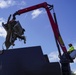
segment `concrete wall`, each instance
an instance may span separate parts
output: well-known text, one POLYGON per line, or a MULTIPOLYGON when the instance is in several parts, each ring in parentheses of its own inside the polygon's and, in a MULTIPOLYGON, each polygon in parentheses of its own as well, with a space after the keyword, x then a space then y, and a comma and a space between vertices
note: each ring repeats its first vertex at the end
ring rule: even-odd
POLYGON ((60 64, 57 62, 51 63, 47 62, 45 57, 44 56, 44 55, 40 46, 36 46, 34 47, 20 48, 16 49, 4 50, 3 54, 0 55, 0 75, 61 75, 61 73, 60 64))

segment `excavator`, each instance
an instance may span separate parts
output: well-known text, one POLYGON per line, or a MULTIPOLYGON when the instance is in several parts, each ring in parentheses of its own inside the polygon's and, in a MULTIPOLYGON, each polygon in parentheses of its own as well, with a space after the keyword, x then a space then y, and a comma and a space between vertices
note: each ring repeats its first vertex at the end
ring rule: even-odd
POLYGON ((23 42, 26 43, 26 37, 24 35, 25 29, 23 28, 22 27, 19 21, 15 21, 17 20, 13 18, 11 21, 10 19, 12 15, 11 14, 8 18, 7 23, 5 25, 2 21, 2 26, 3 26, 7 33, 6 39, 4 43, 5 43, 6 49, 10 49, 9 48, 12 44, 12 46, 16 45, 14 43, 17 39, 18 38, 25 41, 23 42))
MULTIPOLYGON (((62 66, 62 75, 71 75, 70 63, 72 63, 74 62, 70 55, 67 53, 67 49, 62 38, 60 34, 60 32, 58 27, 58 23, 57 23, 56 14, 54 10, 54 6, 47 3, 47 2, 44 2, 33 6, 21 9, 15 12, 13 15, 13 20, 15 20, 17 15, 20 15, 24 13, 26 13, 36 9, 35 10, 40 8, 44 8, 46 10, 50 22, 50 25, 51 25, 53 31, 56 43, 58 49, 59 57, 60 58, 60 62, 62 66), (65 58, 63 58, 61 53, 60 46, 65 56, 65 58), (53 12, 53 17, 51 13, 50 10, 53 10, 54 12, 53 12), (70 61, 68 61, 69 59, 70 61)), ((22 31, 23 31, 23 28, 21 26, 19 22, 16 22, 16 23, 14 27, 17 29, 18 27, 20 32, 19 33, 21 33, 22 36, 22 31), (17 26, 16 28, 15 26, 17 26), (17 24, 18 23, 18 24, 17 24)), ((12 36, 16 38, 14 39, 13 43, 11 43, 7 46, 7 41, 5 43, 6 44, 7 50, 10 46, 14 44, 15 40, 18 38, 16 36, 12 36)), ((3 24, 3 27, 6 29, 7 32, 7 29, 5 28, 5 25, 3 24)), ((8 39, 9 42, 10 38, 8 39)), ((26 40, 24 39, 24 40, 26 40)), ((17 31, 18 32, 18 31, 17 31)))

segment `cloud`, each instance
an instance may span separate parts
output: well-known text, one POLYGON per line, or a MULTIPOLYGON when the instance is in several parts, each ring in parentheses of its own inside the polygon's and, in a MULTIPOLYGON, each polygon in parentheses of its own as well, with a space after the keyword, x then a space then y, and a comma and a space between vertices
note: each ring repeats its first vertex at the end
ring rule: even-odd
POLYGON ((75 75, 76 74, 76 70, 74 70, 75 75))
POLYGON ((0 18, 0 36, 5 38, 6 36, 6 32, 4 28, 2 26, 2 22, 4 22, 6 21, 2 18, 0 18))
POLYGON ((21 6, 24 5, 26 5, 25 1, 21 1, 21 2, 16 3, 21 6))
POLYGON ((15 5, 15 1, 13 0, 0 0, 0 8, 5 8, 15 5))
POLYGON ((18 6, 22 6, 26 4, 24 0, 20 1, 12 0, 0 0, 0 8, 7 8, 11 6, 17 5, 18 6))
POLYGON ((39 16, 43 11, 38 9, 36 10, 34 10, 31 15, 32 15, 32 19, 33 19, 39 16))
POLYGON ((74 63, 76 63, 76 57, 74 60, 74 63))
POLYGON ((58 61, 59 61, 58 54, 58 52, 56 50, 55 52, 51 52, 48 56, 49 57, 49 61, 51 62, 55 61, 53 62, 58 61))
POLYGON ((76 74, 76 69, 74 69, 76 68, 72 69, 72 72, 76 74))

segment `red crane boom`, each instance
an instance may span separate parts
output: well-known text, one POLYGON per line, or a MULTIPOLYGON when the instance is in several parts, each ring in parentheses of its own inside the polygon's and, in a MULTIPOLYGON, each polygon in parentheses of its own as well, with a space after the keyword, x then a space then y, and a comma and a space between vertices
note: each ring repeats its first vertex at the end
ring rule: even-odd
POLYGON ((50 11, 51 8, 53 8, 53 5, 50 5, 45 2, 44 2, 40 4, 39 4, 29 7, 16 11, 13 15, 13 17, 14 19, 16 15, 19 15, 33 10, 40 8, 45 8, 46 11, 51 25, 56 39, 59 44, 61 47, 63 51, 63 52, 67 52, 66 46, 65 45, 60 34, 58 26, 54 21, 54 20, 50 11))

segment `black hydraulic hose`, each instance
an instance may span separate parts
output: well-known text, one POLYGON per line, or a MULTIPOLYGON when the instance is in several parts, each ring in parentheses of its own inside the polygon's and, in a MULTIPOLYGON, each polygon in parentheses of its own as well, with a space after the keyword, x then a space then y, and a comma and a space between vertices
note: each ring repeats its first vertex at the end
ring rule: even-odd
MULTIPOLYGON (((59 55, 59 57, 61 57, 61 53, 59 45, 55 36, 56 35, 54 35, 56 43, 58 49, 59 55)), ((58 25, 55 12, 54 13, 54 9, 53 7, 53 12, 55 23, 58 25)))

